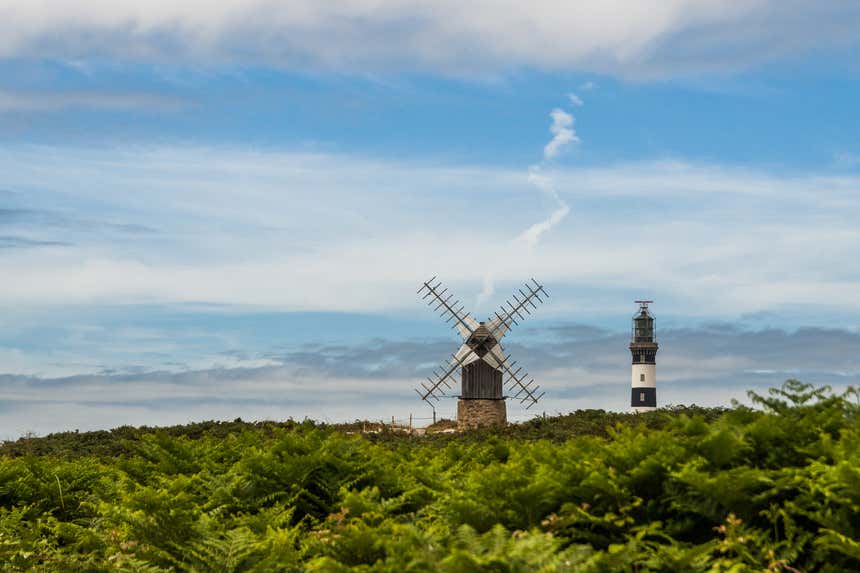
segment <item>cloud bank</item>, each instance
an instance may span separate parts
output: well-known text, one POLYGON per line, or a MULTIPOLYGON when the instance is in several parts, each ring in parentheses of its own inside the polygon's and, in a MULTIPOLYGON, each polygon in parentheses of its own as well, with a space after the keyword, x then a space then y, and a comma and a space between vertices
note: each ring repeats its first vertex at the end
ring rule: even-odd
MULTIPOLYGON (((185 370, 177 372, 145 370, 134 373, 107 373, 58 377, 0 375, 0 438, 11 439, 30 431, 42 434, 51 431, 107 428, 124 424, 161 425, 208 419, 277 419, 309 417, 332 422, 360 419, 399 419, 430 416, 429 409, 414 396, 412 386, 449 353, 454 340, 379 339, 355 344, 316 343, 259 356, 266 365, 185 370)), ((744 400, 746 390, 773 387, 790 377, 839 389, 860 383, 860 361, 854 351, 860 343, 860 333, 845 330, 810 328, 788 331, 775 329, 747 330, 727 324, 713 324, 690 328, 661 330, 658 358, 658 395, 661 404, 727 405, 732 398, 744 400)), ((540 332, 527 329, 511 334, 508 348, 548 392, 535 413, 510 403, 510 419, 522 420, 544 411, 551 413, 583 408, 626 409, 629 398, 629 355, 627 334, 564 321, 540 332)), ((456 402, 450 398, 437 407, 440 416, 453 417, 456 402)))
POLYGON ((489 167, 402 163, 335 155, 168 146, 102 152, 45 147, 7 147, 0 161, 9 193, 0 196, 0 236, 25 238, 17 249, 11 238, 0 252, 5 271, 16 279, 0 282, 0 298, 7 306, 172 303, 247 305, 288 310, 383 312, 412 308, 414 286, 435 273, 450 280, 463 298, 480 293, 487 271, 474 260, 492 260, 497 293, 486 301, 495 307, 510 288, 529 275, 568 295, 553 304, 558 311, 596 312, 625 310, 633 287, 653 293, 680 315, 732 315, 797 306, 800 310, 826 306, 833 312, 857 313, 860 271, 845 254, 860 251, 860 178, 846 174, 777 173, 674 161, 658 161, 583 168, 554 168, 552 175, 561 200, 577 204, 577 225, 560 226, 541 239, 541 249, 531 250, 526 242, 510 242, 510 229, 524 229, 545 217, 542 205, 534 200, 526 172, 489 167), (473 205, 482 205, 481 220, 506 222, 476 226, 473 205), (499 245, 511 245, 500 258, 499 245))
POLYGON ((563 3, 541 0, 525 3, 512 0, 481 0, 465 3, 448 0, 347 0, 339 2, 296 0, 275 3, 262 0, 230 0, 171 2, 143 0, 112 2, 101 0, 23 2, 0 1, 0 57, 53 58, 65 59, 112 58, 171 62, 224 63, 251 63, 304 68, 317 67, 352 70, 421 69, 454 73, 511 70, 523 67, 584 70, 632 75, 660 75, 718 69, 736 69, 815 49, 856 47, 860 5, 834 0, 807 2, 796 0, 666 0, 590 2, 585 0, 563 3))

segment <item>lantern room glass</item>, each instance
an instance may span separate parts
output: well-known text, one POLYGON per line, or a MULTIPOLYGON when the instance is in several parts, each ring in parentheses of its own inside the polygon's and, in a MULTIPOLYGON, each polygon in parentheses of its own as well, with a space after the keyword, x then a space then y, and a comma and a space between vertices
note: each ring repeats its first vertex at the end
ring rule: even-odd
POLYGON ((654 316, 650 313, 647 307, 641 307, 639 312, 633 316, 633 320, 631 336, 631 340, 635 343, 656 342, 655 320, 654 316))

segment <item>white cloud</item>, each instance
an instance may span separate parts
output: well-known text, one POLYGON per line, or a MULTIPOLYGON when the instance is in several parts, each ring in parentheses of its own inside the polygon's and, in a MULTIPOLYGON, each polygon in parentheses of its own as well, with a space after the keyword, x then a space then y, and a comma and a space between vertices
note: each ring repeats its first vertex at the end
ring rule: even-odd
POLYGON ((580 0, 561 4, 555 1, 478 0, 466 3, 450 0, 346 0, 338 2, 296 0, 274 3, 263 0, 233 0, 168 2, 163 0, 97 0, 26 2, 7 0, 0 3, 0 57, 58 58, 76 61, 108 57, 205 63, 240 62, 300 67, 325 67, 349 70, 426 69, 456 73, 506 70, 530 66, 549 69, 576 69, 632 75, 668 74, 717 69, 735 69, 809 50, 856 44, 860 6, 836 0, 812 2, 765 0, 649 0, 638 2, 580 0))
POLYGON ((572 105, 576 107, 580 107, 584 105, 584 101, 576 94, 575 93, 571 93, 567 95, 571 104, 572 105))

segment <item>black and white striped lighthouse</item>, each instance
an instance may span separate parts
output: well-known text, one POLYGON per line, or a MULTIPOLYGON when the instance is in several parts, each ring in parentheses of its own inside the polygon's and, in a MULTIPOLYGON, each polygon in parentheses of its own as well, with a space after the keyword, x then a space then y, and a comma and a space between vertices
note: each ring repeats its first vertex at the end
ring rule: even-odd
POLYGON ((655 320, 647 306, 654 301, 640 300, 635 302, 640 305, 637 313, 633 316, 631 338, 629 347, 632 354, 632 379, 631 410, 638 412, 656 410, 656 354, 659 346, 656 341, 655 320))

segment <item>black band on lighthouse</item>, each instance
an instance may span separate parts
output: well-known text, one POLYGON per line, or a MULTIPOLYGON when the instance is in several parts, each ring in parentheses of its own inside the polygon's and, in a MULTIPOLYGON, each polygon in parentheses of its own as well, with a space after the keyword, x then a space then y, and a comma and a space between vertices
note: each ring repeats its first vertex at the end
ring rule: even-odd
POLYGON ((652 387, 632 387, 631 407, 656 407, 656 388, 652 387))

